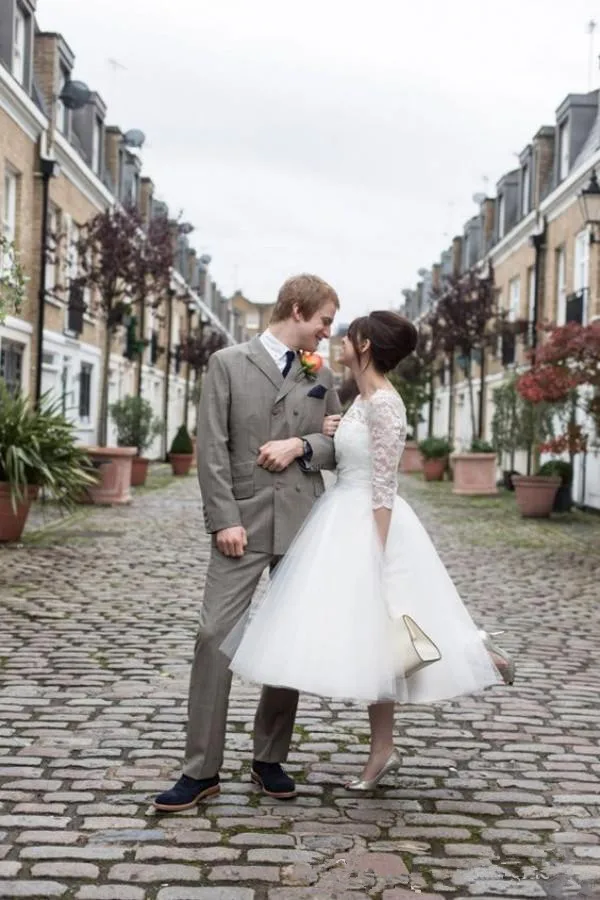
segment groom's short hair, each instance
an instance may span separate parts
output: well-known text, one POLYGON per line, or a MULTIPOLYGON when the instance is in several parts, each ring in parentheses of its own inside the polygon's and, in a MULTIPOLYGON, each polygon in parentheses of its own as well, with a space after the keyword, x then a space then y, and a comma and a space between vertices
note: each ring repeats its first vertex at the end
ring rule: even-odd
POLYGON ((337 293, 330 285, 318 276, 309 274, 301 274, 290 278, 282 285, 271 318, 272 323, 283 321, 292 316, 294 306, 297 306, 300 313, 305 320, 310 319, 325 303, 332 302, 338 310, 340 303, 337 293))

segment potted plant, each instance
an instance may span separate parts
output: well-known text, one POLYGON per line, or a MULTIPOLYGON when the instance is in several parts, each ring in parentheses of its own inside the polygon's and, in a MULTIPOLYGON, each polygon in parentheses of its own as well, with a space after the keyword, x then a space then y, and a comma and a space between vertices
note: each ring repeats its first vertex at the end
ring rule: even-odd
POLYGON ((454 479, 453 493, 461 495, 493 495, 497 493, 496 478, 496 452, 493 446, 487 442, 477 438, 472 441, 469 452, 453 454, 452 459, 453 463, 454 479))
POLYGON ((448 462, 449 455, 453 451, 450 442, 444 438, 429 437, 419 443, 418 447, 423 459, 423 472, 426 481, 442 481, 448 462))
POLYGON ((169 460, 171 464, 174 476, 184 476, 188 474, 192 464, 194 450, 192 440, 185 425, 181 425, 172 442, 169 454, 169 460))
POLYGON ((494 412, 491 424, 492 436, 492 442, 498 457, 499 466, 502 470, 502 483, 505 489, 510 491, 514 490, 512 476, 520 474, 515 468, 515 459, 517 451, 527 449, 523 443, 521 421, 523 401, 516 389, 516 376, 512 378, 493 390, 493 398, 494 412))
POLYGON ((554 500, 552 512, 569 512, 572 507, 572 492, 573 466, 570 462, 560 459, 551 459, 546 462, 539 468, 539 476, 557 476, 561 479, 561 483, 554 500))
POLYGON ((33 407, 25 397, 12 395, 0 378, 0 541, 16 541, 20 539, 31 504, 41 489, 47 489, 53 498, 63 509, 70 510, 76 502, 82 490, 95 482, 96 477, 89 459, 83 449, 77 445, 73 425, 66 420, 59 411, 59 404, 49 404, 46 397, 42 398, 42 405, 39 410, 33 407))
POLYGON ((144 451, 150 447, 154 439, 163 432, 164 424, 159 418, 154 416, 153 408, 147 400, 136 396, 128 396, 110 406, 110 413, 117 431, 117 446, 122 447, 136 447, 137 453, 132 460, 131 486, 142 486, 146 481, 149 459, 143 456, 144 451))

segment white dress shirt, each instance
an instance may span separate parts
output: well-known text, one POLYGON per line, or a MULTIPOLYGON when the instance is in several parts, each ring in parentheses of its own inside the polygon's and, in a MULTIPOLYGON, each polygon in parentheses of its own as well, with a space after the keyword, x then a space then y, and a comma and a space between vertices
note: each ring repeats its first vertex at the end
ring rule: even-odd
POLYGON ((281 373, 283 373, 287 360, 286 355, 291 349, 283 343, 268 329, 260 335, 260 339, 263 345, 278 367, 281 373))

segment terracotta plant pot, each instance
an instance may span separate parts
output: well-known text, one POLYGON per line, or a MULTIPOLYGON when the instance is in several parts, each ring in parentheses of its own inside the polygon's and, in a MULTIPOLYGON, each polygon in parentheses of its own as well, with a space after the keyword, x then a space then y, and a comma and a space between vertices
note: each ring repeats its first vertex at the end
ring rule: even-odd
POLYGON ((448 461, 448 457, 440 457, 442 458, 423 459, 423 470, 425 481, 442 481, 444 476, 448 461))
POLYGON ((135 455, 132 460, 131 487, 137 487, 142 486, 145 484, 147 476, 149 463, 149 459, 135 455))
POLYGON ((88 447, 86 450, 99 476, 98 483, 87 489, 80 502, 107 506, 127 504, 131 502, 131 495, 132 461, 138 451, 133 447, 88 447))
POLYGON ((454 479, 453 493, 461 495, 474 496, 481 495, 485 496, 498 494, 496 482, 496 453, 459 453, 452 456, 454 479))
POLYGON ((534 476, 514 476, 512 480, 515 490, 516 502, 522 517, 546 518, 550 516, 556 495, 561 484, 561 479, 556 476, 552 477, 534 476))
POLYGON ((11 499, 10 485, 6 482, 0 482, 0 542, 12 542, 20 540, 22 535, 31 504, 36 498, 39 490, 38 486, 29 486, 26 491, 26 496, 24 500, 17 503, 14 510, 11 499))
POLYGON ((171 453, 169 456, 169 460, 171 464, 173 473, 176 476, 184 476, 188 474, 190 470, 194 457, 193 454, 175 454, 171 453))
POLYGON ((407 474, 419 472, 423 471, 423 460, 416 442, 412 441, 408 441, 405 446, 405 448, 401 458, 400 467, 400 472, 407 474))

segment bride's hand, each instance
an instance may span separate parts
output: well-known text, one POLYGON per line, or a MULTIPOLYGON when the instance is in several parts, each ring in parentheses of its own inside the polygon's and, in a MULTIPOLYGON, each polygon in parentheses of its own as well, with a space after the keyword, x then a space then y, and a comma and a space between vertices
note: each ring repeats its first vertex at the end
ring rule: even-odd
POLYGON ((341 415, 336 414, 327 416, 324 419, 322 431, 325 436, 332 437, 334 436, 338 428, 341 421, 341 415))

